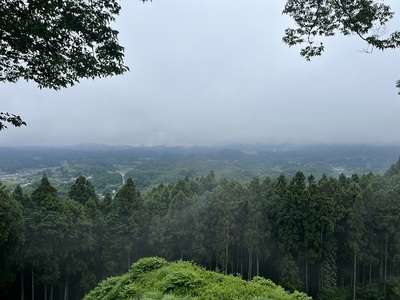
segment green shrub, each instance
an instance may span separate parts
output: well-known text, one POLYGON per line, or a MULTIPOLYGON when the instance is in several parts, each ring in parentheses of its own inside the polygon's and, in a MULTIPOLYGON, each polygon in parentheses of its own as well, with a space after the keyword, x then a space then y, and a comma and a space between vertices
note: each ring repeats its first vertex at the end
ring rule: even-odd
POLYGON ((142 300, 189 300, 194 299, 188 296, 179 296, 172 294, 164 294, 160 292, 148 292, 143 295, 143 298, 139 298, 142 300))
MULTIPOLYGON (((251 281, 246 281, 240 278, 232 276, 228 276, 207 270, 192 263, 181 261, 170 263, 160 257, 142 258, 131 266, 129 273, 118 277, 113 277, 102 282, 83 299, 88 300, 95 300, 99 299, 106 300, 131 300, 135 299, 146 300, 190 300, 194 299, 221 300, 310 300, 308 296, 300 292, 289 293, 269 280, 261 277, 256 277, 251 281)), ((324 298, 331 300, 336 298, 324 298)))
POLYGON ((139 277, 145 273, 161 268, 167 265, 168 265, 168 263, 165 259, 157 257, 146 257, 148 258, 143 258, 132 264, 131 269, 130 267, 129 273, 134 280, 139 277))
POLYGON ((165 295, 161 292, 155 291, 151 291, 153 292, 147 292, 144 294, 142 299, 145 300, 162 300, 164 296, 165 295))
POLYGON ((134 282, 125 282, 125 284, 124 284, 119 287, 118 298, 119 299, 123 300, 124 299, 134 299, 137 295, 138 294, 137 287, 134 282))
POLYGON ((277 288, 277 285, 269 279, 263 278, 265 277, 258 276, 254 276, 252 280, 252 282, 256 283, 257 284, 271 288, 277 288))
POLYGON ((198 288, 203 285, 203 281, 196 273, 189 270, 182 269, 184 270, 179 270, 171 273, 166 276, 163 281, 163 290, 165 294, 170 293, 181 295, 190 295, 198 288))
POLYGON ((99 299, 106 300, 129 299, 136 295, 131 286, 132 282, 131 279, 126 275, 115 277, 111 277, 103 281, 98 285, 83 298, 86 300, 95 300, 99 299))

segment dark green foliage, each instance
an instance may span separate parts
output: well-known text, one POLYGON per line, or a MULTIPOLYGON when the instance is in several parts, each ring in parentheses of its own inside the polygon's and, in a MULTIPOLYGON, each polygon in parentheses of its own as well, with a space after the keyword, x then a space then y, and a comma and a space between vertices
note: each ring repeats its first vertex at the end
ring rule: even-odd
POLYGON ((398 276, 393 276, 388 278, 387 279, 388 291, 386 297, 391 300, 399 299, 400 295, 400 277, 398 276))
MULTIPOLYGON (((385 298, 383 294, 382 285, 381 285, 377 283, 374 283, 363 286, 358 286, 357 289, 357 296, 359 299, 368 300, 384 300, 385 298)), ((388 296, 386 299, 390 299, 388 296)), ((395 299, 397 298, 392 298, 395 299)))
POLYGON ((300 276, 300 271, 297 264, 292 256, 288 254, 284 256, 280 263, 279 270, 279 283, 286 289, 292 291, 299 290, 303 290, 304 287, 300 276))
POLYGON ((117 37, 118 32, 109 25, 121 11, 118 1, 100 0, 93 1, 77 0, 55 1, 44 1, 0 0, 0 7, 0 51, 2 59, 0 61, 0 82, 15 82, 19 79, 33 80, 41 87, 46 87, 57 89, 75 84, 82 78, 94 78, 121 74, 129 69, 123 64, 123 47, 119 45, 117 37))
POLYGON ((75 182, 70 188, 68 195, 73 200, 85 205, 89 204, 89 206, 92 201, 92 205, 96 205, 97 206, 99 201, 98 197, 92 184, 83 176, 79 176, 76 180, 75 182))
POLYGON ((350 300, 351 298, 351 289, 348 287, 337 286, 339 287, 332 287, 324 289, 323 289, 318 297, 318 300, 350 300))
POLYGON ((14 262, 13 259, 14 255, 18 252, 24 241, 24 225, 23 213, 21 204, 15 201, 0 182, 0 296, 3 291, 8 289, 10 284, 15 280, 16 276, 12 267, 14 262))
MULTIPOLYGON (((81 0, 50 1, 40 0, 31 1, 15 0, 0 0, 0 82, 16 82, 20 79, 36 82, 40 88, 47 88, 58 89, 73 85, 83 78, 90 78, 103 77, 122 74, 130 69, 124 65, 124 48, 118 43, 118 31, 109 26, 119 13, 121 8, 118 1, 112 0, 97 0, 93 1, 81 0)), ((19 127, 26 124, 20 116, 0 111, 0 131, 7 128, 6 123, 19 127)))
POLYGON ((65 205, 57 195, 57 191, 49 182, 46 176, 44 175, 38 188, 34 190, 31 197, 34 207, 33 211, 25 216, 26 222, 26 242, 23 249, 24 257, 34 269, 39 271, 39 277, 42 282, 48 284, 54 284, 60 277, 60 266, 64 253, 63 241, 68 233, 68 222, 66 212, 65 205))
POLYGON ((40 185, 32 192, 31 196, 31 200, 37 205, 39 205, 44 201, 46 197, 49 197, 56 198, 58 193, 56 188, 53 187, 50 183, 47 177, 48 176, 43 176, 40 182, 40 185))
POLYGON ((247 209, 243 210, 244 226, 243 240, 248 249, 249 256, 248 269, 248 278, 251 279, 254 273, 258 276, 259 274, 259 263, 260 259, 268 259, 272 247, 267 246, 271 240, 271 225, 268 219, 264 217, 268 215, 268 204, 265 195, 267 186, 262 185, 258 177, 254 177, 247 187, 247 198, 244 205, 247 209), (253 263, 254 257, 256 262, 255 269, 255 273, 253 270, 253 263))
POLYGON ((132 259, 137 253, 135 250, 138 243, 139 227, 143 204, 143 201, 139 191, 136 188, 131 178, 128 178, 126 182, 116 194, 110 207, 104 207, 108 213, 104 216, 104 226, 103 230, 101 254, 108 275, 119 274, 129 269, 132 259))

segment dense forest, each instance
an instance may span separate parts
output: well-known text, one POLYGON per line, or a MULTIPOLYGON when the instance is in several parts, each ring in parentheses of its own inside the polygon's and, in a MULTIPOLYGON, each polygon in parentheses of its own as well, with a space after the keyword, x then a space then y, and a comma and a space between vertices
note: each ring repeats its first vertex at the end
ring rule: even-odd
POLYGON ((27 195, 19 185, 13 191, 2 185, 0 189, 0 299, 34 299, 64 299, 80 299, 102 279, 127 272, 132 263, 143 257, 158 256, 170 260, 192 260, 208 269, 249 280, 259 275, 272 280, 289 291, 302 291, 320 300, 335 299, 400 299, 400 159, 382 175, 367 174, 347 176, 342 174, 337 177, 323 176, 317 180, 313 175, 305 176, 301 170, 290 176, 283 174, 276 177, 255 177, 247 183, 225 179, 217 179, 212 171, 206 176, 191 178, 186 177, 167 184, 160 184, 144 195, 129 176, 116 193, 99 197, 91 181, 81 175, 69 188, 67 195, 61 195, 45 175, 34 191, 27 195))

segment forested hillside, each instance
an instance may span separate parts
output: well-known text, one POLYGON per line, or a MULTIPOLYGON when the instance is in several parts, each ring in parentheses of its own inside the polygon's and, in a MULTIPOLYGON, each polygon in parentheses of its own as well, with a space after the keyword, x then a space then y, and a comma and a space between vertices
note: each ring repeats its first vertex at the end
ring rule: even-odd
POLYGON ((370 174, 332 177, 323 176, 317 181, 313 175, 306 176, 300 170, 291 178, 282 173, 277 179, 256 177, 246 184, 233 180, 217 179, 212 171, 206 176, 192 179, 184 178, 168 184, 161 184, 143 196, 130 177, 114 196, 99 197, 90 181, 81 175, 70 188, 66 196, 61 196, 44 175, 39 186, 27 196, 19 185, 12 192, 3 186, 0 190, 0 214, 1 218, 0 239, 0 299, 21 299, 21 294, 30 299, 33 292, 37 299, 79 299, 102 279, 125 273, 133 262, 144 256, 159 256, 172 261, 177 259, 192 260, 208 269, 249 279, 259 275, 269 278, 290 291, 298 290, 323 299, 352 299, 354 294, 357 299, 400 299, 400 160, 382 176, 370 174))

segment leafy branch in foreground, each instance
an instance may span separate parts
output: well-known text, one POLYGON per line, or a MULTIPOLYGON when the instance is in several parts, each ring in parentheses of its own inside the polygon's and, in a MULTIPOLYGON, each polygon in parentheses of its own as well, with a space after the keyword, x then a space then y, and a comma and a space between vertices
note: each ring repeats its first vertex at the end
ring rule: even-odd
POLYGON ((128 71, 128 67, 124 65, 124 49, 118 42, 118 31, 109 26, 115 20, 115 16, 119 14, 121 8, 117 0, 38 0, 34 1, 14 0, 0 0, 0 82, 15 82, 22 79, 35 81, 41 87, 56 89, 73 85, 83 78, 92 78, 118 75, 128 71))
POLYGON ((300 44, 307 44, 301 50, 300 54, 308 60, 312 57, 321 55, 324 50, 324 46, 322 42, 317 43, 314 39, 319 36, 333 36, 338 32, 344 35, 356 35, 366 42, 369 47, 376 48, 381 50, 392 49, 400 47, 400 31, 395 31, 385 38, 382 37, 386 34, 386 24, 393 18, 394 13, 389 6, 377 1, 369 0, 357 0, 353 1, 339 0, 310 0, 306 1, 292 0, 287 0, 283 13, 289 15, 295 22, 297 28, 286 28, 283 41, 290 46, 300 44))
MULTIPOLYGON (((345 35, 356 35, 366 42, 368 47, 363 51, 370 52, 375 48, 380 50, 400 48, 400 31, 396 30, 388 35, 386 25, 393 17, 395 13, 391 8, 380 1, 368 0, 356 0, 352 1, 340 0, 288 0, 282 13, 289 15, 295 22, 295 28, 287 28, 283 38, 283 42, 290 46, 301 44, 305 46, 300 50, 300 54, 308 61, 313 57, 320 56, 325 49, 323 43, 315 40, 316 37, 326 37, 333 36, 337 33, 345 35)), ((400 89, 400 80, 396 83, 396 87, 400 89)))
POLYGON ((27 124, 20 118, 22 117, 12 114, 7 113, 9 112, 0 112, 0 131, 5 129, 8 128, 4 123, 9 123, 14 126, 16 127, 20 127, 24 125, 26 126, 27 124))
MULTIPOLYGON (((83 78, 90 78, 103 77, 122 74, 130 69, 124 65, 124 49, 118 42, 118 31, 109 26, 120 12, 121 7, 118 0, 37 0, 33 1, 17 0, 0 0, 0 82, 16 82, 20 79, 36 82, 40 88, 49 88, 57 90, 73 85, 83 78)), ((0 131, 8 127, 2 122, 7 122, 17 127, 27 124, 19 116, 5 112, 0 114, 0 131)))

